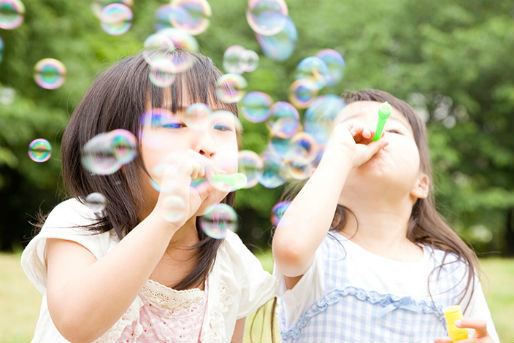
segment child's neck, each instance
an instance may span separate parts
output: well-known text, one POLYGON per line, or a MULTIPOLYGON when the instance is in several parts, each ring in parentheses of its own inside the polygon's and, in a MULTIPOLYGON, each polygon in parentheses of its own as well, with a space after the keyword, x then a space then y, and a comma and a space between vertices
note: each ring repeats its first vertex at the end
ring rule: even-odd
POLYGON ((372 202, 368 201, 352 201, 352 205, 347 205, 356 217, 349 213, 345 227, 340 232, 345 236, 363 248, 375 254, 395 260, 404 261, 411 261, 421 259, 423 254, 421 248, 407 239, 408 222, 410 217, 412 205, 408 198, 400 201, 386 201, 376 200, 372 202), (373 204, 371 209, 369 203, 373 204))

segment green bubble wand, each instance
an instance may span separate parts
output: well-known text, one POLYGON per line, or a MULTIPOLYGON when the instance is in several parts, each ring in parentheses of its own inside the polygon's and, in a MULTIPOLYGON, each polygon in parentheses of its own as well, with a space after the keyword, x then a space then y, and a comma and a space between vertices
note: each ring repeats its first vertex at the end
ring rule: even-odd
MULTIPOLYGON (((246 187, 247 183, 247 178, 245 174, 241 173, 235 173, 231 174, 214 174, 210 177, 213 182, 226 184, 232 186, 233 190, 240 189, 246 187)), ((204 178, 199 178, 192 180, 192 186, 197 186, 208 179, 204 178)))
POLYGON ((381 103, 378 109, 378 120, 375 132, 375 136, 373 137, 372 141, 376 141, 379 140, 382 135, 384 127, 385 127, 386 120, 390 117, 392 111, 392 107, 387 101, 382 103, 381 103))

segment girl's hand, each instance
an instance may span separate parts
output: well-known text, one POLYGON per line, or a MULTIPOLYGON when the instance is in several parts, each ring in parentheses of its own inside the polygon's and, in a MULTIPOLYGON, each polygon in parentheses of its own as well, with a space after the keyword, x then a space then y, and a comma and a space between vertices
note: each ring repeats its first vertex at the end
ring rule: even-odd
POLYGON ((160 216, 173 224, 178 229, 197 212, 203 202, 213 189, 207 182, 199 189, 191 186, 192 179, 205 178, 211 171, 212 161, 193 150, 189 150, 184 153, 175 153, 167 156, 163 162, 164 166, 161 171, 158 182, 160 187, 160 193, 156 204, 153 213, 160 216))
POLYGON ((388 142, 383 139, 373 142, 372 140, 375 134, 374 130, 373 130, 361 123, 353 121, 351 122, 342 122, 336 125, 332 133, 329 141, 324 152, 331 156, 330 158, 338 157, 346 160, 350 159, 352 163, 352 167, 357 167, 363 164, 369 160, 381 149, 387 146, 388 142))
MULTIPOLYGON (((459 343, 494 343, 494 341, 489 335, 487 331, 487 325, 485 320, 473 319, 463 319, 455 322, 455 326, 459 328, 463 328, 474 329, 474 332, 471 338, 464 340, 459 341, 459 343)), ((447 337, 445 338, 437 338, 433 343, 453 343, 453 340, 447 337)))

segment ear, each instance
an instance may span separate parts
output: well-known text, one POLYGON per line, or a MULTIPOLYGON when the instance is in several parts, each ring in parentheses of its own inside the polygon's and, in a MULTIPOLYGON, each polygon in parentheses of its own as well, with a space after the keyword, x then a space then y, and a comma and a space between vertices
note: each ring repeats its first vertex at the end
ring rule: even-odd
POLYGON ((430 183, 429 177, 424 173, 420 173, 415 184, 410 193, 411 196, 416 199, 423 199, 427 197, 429 193, 430 183))

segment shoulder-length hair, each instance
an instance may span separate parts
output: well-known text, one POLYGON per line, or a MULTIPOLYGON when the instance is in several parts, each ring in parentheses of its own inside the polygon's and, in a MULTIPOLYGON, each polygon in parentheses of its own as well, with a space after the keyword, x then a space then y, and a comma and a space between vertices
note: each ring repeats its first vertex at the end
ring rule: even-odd
MULTIPOLYGON (((107 199, 104 213, 97 221, 85 228, 100 233, 114 229, 120 239, 129 233, 143 218, 138 218, 138 209, 142 208, 142 173, 149 175, 143 164, 140 147, 136 159, 111 175, 93 175, 81 166, 81 148, 92 138, 98 134, 116 129, 126 129, 137 137, 140 129, 140 116, 149 108, 160 108, 171 102, 170 110, 174 112, 186 105, 197 102, 214 105, 219 109, 225 109, 237 115, 237 105, 220 102, 215 95, 216 80, 222 75, 210 59, 200 54, 176 50, 172 53, 179 59, 189 58, 193 60, 192 67, 186 71, 175 75, 175 80, 169 87, 161 88, 153 84, 149 79, 150 67, 141 54, 126 58, 103 72, 91 86, 73 113, 65 130, 62 140, 62 167, 64 184, 69 196, 76 198, 83 203, 87 195, 93 192, 101 192, 107 199)), ((183 279, 171 287, 179 290, 186 289, 204 281, 214 263, 217 251, 222 241, 207 236, 200 228, 197 217, 196 226, 200 242, 195 245, 198 262, 194 269, 183 279)), ((236 193, 229 193, 222 202, 233 205, 236 193)))
MULTIPOLYGON (((470 301, 474 291, 474 283, 477 272, 480 270, 476 254, 466 244, 451 228, 437 210, 435 204, 431 162, 427 139, 426 126, 424 122, 416 113, 410 105, 403 101, 384 91, 371 89, 366 89, 357 91, 343 93, 342 96, 347 104, 359 101, 365 101, 388 102, 406 118, 412 128, 420 159, 420 170, 430 178, 430 190, 427 198, 416 199, 408 223, 407 238, 414 243, 424 245, 444 251, 444 257, 441 264, 434 269, 427 282, 430 287, 430 280, 448 264, 453 263, 465 263, 467 271, 459 282, 465 281, 465 285, 458 296, 458 303, 462 302, 467 293, 470 301), (458 258, 449 258, 450 254, 458 258)), ((348 216, 352 214, 351 209, 338 204, 332 223, 331 230, 340 231, 345 226, 348 216)), ((469 300, 465 308, 469 307, 469 300)))

